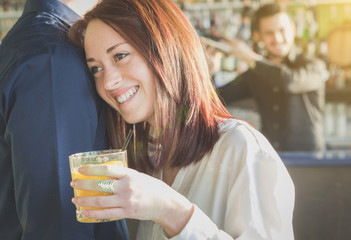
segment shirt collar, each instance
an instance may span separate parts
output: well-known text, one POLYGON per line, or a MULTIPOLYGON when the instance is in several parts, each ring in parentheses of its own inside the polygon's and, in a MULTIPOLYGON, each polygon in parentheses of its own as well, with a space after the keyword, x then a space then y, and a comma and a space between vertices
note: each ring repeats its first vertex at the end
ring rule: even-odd
MULTIPOLYGON (((293 46, 286 57, 283 59, 282 63, 293 62, 295 62, 296 59, 298 54, 298 50, 296 46, 293 46)), ((268 59, 269 59, 268 52, 267 52, 263 54, 264 57, 268 59)))
POLYGON ((286 61, 294 62, 296 60, 297 54, 297 49, 296 47, 292 47, 292 48, 287 56, 285 60, 286 61))
POLYGON ((52 14, 58 18, 71 25, 76 21, 80 19, 80 16, 67 6, 63 3, 58 0, 27 0, 27 1, 24 8, 23 14, 25 14, 31 12, 47 12, 52 14))

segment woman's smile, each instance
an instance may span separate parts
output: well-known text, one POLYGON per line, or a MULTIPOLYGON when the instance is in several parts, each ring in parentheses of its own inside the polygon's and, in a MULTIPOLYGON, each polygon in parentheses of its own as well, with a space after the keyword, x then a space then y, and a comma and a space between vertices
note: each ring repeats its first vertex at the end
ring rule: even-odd
POLYGON ((130 99, 138 92, 139 88, 139 86, 135 87, 134 87, 125 92, 126 93, 120 94, 116 94, 115 98, 116 98, 117 101, 120 105, 126 102, 130 99))

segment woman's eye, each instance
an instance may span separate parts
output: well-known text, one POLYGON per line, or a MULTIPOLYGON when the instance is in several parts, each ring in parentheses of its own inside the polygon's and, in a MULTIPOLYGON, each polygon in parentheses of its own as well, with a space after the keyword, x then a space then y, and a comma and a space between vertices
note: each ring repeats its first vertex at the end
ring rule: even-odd
POLYGON ((115 54, 114 57, 115 61, 119 61, 123 59, 124 58, 130 54, 128 53, 117 53, 119 54, 115 54))
POLYGON ((102 70, 102 68, 100 67, 94 66, 89 69, 91 73, 92 75, 93 73, 93 75, 102 70))

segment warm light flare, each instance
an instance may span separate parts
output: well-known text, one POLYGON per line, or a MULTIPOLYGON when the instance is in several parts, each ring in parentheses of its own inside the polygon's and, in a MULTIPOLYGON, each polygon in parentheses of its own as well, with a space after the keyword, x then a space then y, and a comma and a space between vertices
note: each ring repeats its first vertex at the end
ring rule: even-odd
POLYGON ((66 4, 81 16, 87 11, 93 7, 99 1, 97 0, 85 0, 83 4, 82 1, 70 1, 66 4))

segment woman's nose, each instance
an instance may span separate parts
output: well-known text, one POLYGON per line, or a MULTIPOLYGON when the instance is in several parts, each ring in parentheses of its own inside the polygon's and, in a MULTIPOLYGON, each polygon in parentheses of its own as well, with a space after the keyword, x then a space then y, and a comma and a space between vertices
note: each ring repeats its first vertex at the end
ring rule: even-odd
POLYGON ((106 90, 113 90, 117 88, 118 83, 122 80, 122 76, 119 70, 115 68, 105 72, 104 86, 106 90))

